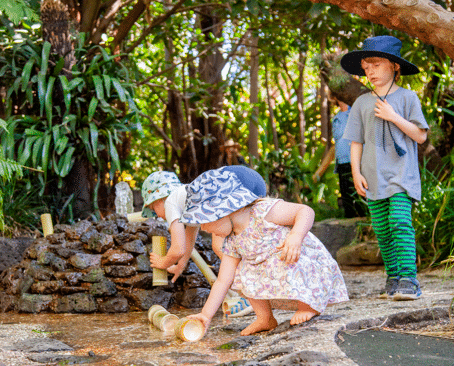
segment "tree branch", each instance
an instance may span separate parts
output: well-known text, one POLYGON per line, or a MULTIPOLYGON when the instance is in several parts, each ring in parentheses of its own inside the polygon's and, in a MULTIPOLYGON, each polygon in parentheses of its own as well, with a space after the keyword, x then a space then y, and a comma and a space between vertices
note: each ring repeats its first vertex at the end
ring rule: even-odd
POLYGON ((398 30, 419 39, 426 44, 430 44, 440 49, 453 60, 454 58, 454 13, 447 10, 433 1, 429 0, 323 0, 309 0, 314 3, 325 3, 335 5, 348 12, 357 14, 363 19, 368 20, 376 24, 380 24, 390 29, 398 30))

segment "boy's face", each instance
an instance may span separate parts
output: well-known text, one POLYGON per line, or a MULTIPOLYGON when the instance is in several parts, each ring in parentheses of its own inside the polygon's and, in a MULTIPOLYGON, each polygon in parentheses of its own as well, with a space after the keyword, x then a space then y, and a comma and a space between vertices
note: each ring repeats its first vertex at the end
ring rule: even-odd
POLYGON ((380 87, 385 86, 393 80, 395 72, 400 68, 400 65, 396 64, 385 58, 377 57, 364 58, 366 59, 361 60, 361 65, 369 81, 376 87, 380 87))
POLYGON ((148 208, 154 211, 158 217, 159 217, 165 220, 166 219, 165 214, 165 205, 164 207, 165 199, 167 198, 162 198, 160 199, 155 201, 148 205, 148 208))

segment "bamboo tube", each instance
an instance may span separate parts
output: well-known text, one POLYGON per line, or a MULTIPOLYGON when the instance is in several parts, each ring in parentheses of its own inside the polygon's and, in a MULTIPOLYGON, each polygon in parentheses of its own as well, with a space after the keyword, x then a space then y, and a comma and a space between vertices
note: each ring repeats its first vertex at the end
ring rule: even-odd
MULTIPOLYGON (((191 254, 191 258, 200 270, 210 285, 211 286, 213 285, 217 278, 217 277, 208 265, 200 255, 194 248, 191 254)), ((235 292, 229 289, 225 299, 227 299, 238 296, 235 292)))
POLYGON ((41 221, 43 229, 43 233, 44 237, 45 237, 54 233, 53 228, 52 219, 51 215, 47 213, 48 214, 42 214, 41 217, 41 221))
POLYGON ((147 220, 149 218, 142 217, 142 212, 135 212, 126 215, 129 222, 142 222, 147 220))
MULTIPOLYGON (((166 237, 162 236, 152 236, 152 252, 160 256, 166 256, 166 237)), ((153 286, 163 286, 168 285, 167 270, 163 269, 153 268, 153 286)))

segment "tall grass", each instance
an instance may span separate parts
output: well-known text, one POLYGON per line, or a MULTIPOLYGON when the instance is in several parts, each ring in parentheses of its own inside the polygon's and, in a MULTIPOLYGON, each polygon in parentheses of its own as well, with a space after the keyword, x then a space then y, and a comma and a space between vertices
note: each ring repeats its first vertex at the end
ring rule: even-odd
POLYGON ((421 260, 422 267, 426 267, 436 265, 447 259, 454 253, 454 177, 452 173, 437 176, 427 170, 424 165, 421 170, 421 178, 422 198, 420 202, 414 205, 413 214, 413 222, 416 232, 416 248, 421 260))

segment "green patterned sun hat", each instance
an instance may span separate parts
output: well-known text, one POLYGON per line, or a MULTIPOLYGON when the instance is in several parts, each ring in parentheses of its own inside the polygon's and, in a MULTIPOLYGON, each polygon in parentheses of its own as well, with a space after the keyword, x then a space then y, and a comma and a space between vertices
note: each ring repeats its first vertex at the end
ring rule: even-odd
POLYGON ((146 178, 142 186, 142 195, 144 202, 142 213, 142 216, 149 217, 151 210, 146 207, 155 201, 168 196, 177 188, 183 185, 180 181, 175 173, 166 171, 159 171, 151 174, 146 178))

